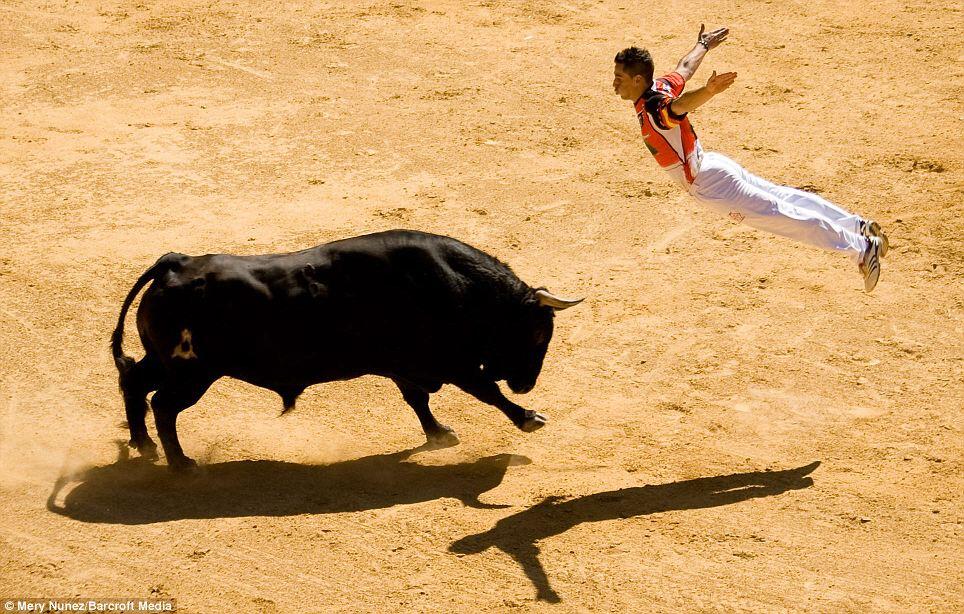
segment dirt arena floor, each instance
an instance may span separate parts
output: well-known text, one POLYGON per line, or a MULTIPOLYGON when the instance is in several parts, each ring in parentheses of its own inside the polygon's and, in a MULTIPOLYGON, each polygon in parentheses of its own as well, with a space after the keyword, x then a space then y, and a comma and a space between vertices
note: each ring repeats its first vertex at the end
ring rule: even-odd
MULTIPOLYGON (((172 597, 182 612, 481 611, 961 611, 964 607, 962 380, 964 376, 962 13, 957 1, 716 0, 705 2, 363 0, 359 3, 35 1, 1 0, 0 31, 0 598, 172 597), (588 300, 561 314, 538 387, 516 401, 549 415, 549 426, 529 436, 514 429, 501 413, 448 386, 432 398, 436 414, 463 438, 459 447, 426 453, 417 419, 388 380, 369 378, 312 387, 284 418, 276 394, 224 379, 178 421, 183 446, 203 467, 186 479, 126 454, 123 408, 107 343, 123 299, 137 277, 165 252, 253 254, 296 250, 338 238, 399 226, 453 235, 506 260, 527 283, 588 300), (648 46, 664 72, 690 49, 701 23, 732 28, 730 40, 707 57, 695 83, 714 70, 740 72, 736 85, 692 116, 703 143, 767 178, 812 190, 882 222, 893 242, 878 289, 870 295, 847 258, 762 234, 704 210, 672 183, 647 154, 631 106, 612 94, 612 57, 630 43, 648 46)), ((125 348, 140 353, 130 318, 125 348)))

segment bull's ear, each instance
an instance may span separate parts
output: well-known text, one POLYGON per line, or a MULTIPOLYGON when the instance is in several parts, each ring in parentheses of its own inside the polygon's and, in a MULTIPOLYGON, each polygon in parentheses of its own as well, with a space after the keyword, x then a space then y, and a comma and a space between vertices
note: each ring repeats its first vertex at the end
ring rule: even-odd
POLYGON ((308 289, 311 296, 316 299, 322 298, 326 298, 328 294, 327 287, 321 284, 311 280, 308 284, 308 289))
POLYGON ((302 268, 302 273, 306 279, 311 280, 315 279, 315 269, 312 264, 308 263, 302 268))
POLYGON ((556 310, 563 310, 576 305, 582 302, 585 298, 573 299, 567 299, 555 296, 543 288, 535 291, 535 296, 540 305, 550 307, 556 310))

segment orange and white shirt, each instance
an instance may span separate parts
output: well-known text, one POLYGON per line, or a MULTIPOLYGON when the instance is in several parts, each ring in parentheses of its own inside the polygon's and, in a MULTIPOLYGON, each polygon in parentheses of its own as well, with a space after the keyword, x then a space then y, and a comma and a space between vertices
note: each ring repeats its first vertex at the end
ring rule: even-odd
POLYGON ((673 178, 686 187, 693 183, 699 171, 703 155, 702 148, 686 114, 675 115, 670 108, 670 103, 681 95, 685 86, 685 81, 679 73, 673 72, 654 80, 652 86, 634 103, 645 144, 656 160, 673 178))

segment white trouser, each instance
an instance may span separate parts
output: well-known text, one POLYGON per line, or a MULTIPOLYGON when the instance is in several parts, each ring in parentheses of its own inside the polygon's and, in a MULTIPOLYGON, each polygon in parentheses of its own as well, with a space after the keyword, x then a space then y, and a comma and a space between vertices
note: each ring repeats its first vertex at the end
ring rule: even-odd
POLYGON ((688 189, 693 196, 712 210, 755 228, 797 240, 820 248, 845 252, 858 262, 868 242, 860 233, 860 216, 851 213, 815 194, 789 187, 776 185, 748 172, 737 163, 721 154, 708 151, 703 157, 699 172, 688 189))

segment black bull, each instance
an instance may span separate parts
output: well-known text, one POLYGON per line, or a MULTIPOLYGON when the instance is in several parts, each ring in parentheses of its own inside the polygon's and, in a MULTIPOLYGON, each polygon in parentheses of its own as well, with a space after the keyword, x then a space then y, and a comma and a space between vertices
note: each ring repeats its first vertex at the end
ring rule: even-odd
POLYGON ((545 416, 515 404, 504 396, 496 382, 505 380, 514 393, 527 393, 535 385, 552 335, 554 311, 577 304, 524 284, 504 263, 450 237, 410 231, 390 231, 337 241, 291 254, 246 256, 166 254, 138 279, 125 300, 112 339, 112 353, 119 372, 132 445, 143 455, 156 458, 156 446, 146 431, 147 393, 156 391, 151 400, 157 431, 171 469, 189 469, 196 464, 182 452, 176 432, 177 413, 195 404, 217 378, 232 377, 279 393, 286 411, 292 408, 297 397, 310 385, 372 374, 392 379, 416 414, 431 445, 457 445, 454 431, 436 420, 429 407, 429 395, 451 383, 483 402, 496 406, 520 429, 528 433, 545 425, 545 416), (146 354, 139 362, 123 354, 122 344, 125 315, 140 290, 150 282, 137 310, 137 329, 146 354))

